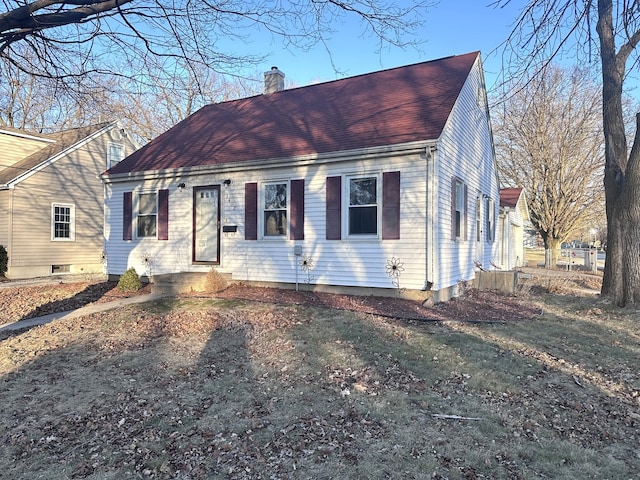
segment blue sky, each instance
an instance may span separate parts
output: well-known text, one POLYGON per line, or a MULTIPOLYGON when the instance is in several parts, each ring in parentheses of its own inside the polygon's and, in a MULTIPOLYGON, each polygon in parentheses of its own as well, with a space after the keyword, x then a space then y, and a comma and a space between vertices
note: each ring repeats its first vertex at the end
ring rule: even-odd
MULTIPOLYGON (((276 44, 270 45, 264 67, 265 71, 275 65, 286 74, 286 82, 299 86, 395 67, 478 50, 482 51, 487 87, 491 88, 501 68, 501 56, 493 52, 509 35, 523 1, 513 0, 508 8, 498 9, 488 6, 491 0, 442 0, 438 5, 431 7, 419 34, 417 48, 389 48, 376 53, 377 43, 376 38, 361 38, 362 28, 356 20, 341 27, 328 44, 331 53, 330 57, 325 48, 320 46, 308 52, 288 51, 276 44), (333 69, 331 57, 338 72, 333 69)), ((407 0, 400 0, 400 4, 407 0)))

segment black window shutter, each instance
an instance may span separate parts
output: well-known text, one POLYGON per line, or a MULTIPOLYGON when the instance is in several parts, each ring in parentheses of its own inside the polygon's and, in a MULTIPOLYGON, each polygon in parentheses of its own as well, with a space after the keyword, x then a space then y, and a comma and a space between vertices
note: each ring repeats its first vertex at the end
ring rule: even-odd
POLYGON ((341 240, 341 190, 342 184, 340 176, 326 177, 326 240, 341 240))
POLYGON ((163 189, 158 191, 158 240, 168 240, 169 207, 169 189, 163 189))
POLYGON ((257 183, 245 183, 245 240, 257 240, 257 228, 258 212, 257 199, 258 201, 257 192, 257 183))
POLYGON ((133 232, 132 223, 132 192, 123 192, 123 241, 132 240, 132 230, 133 232))
POLYGON ((290 240, 304 240, 304 179, 291 181, 290 219, 290 240))
POLYGON ((395 240, 400 239, 400 171, 388 172, 383 173, 383 188, 382 211, 382 240, 395 240))

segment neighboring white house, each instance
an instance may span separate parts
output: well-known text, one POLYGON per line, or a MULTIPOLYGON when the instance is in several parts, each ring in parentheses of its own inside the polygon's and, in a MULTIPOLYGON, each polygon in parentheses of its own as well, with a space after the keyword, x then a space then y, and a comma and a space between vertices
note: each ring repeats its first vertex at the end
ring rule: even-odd
POLYGON ((420 297, 448 298, 455 293, 459 281, 473 280, 477 268, 491 269, 497 253, 496 227, 499 190, 480 52, 466 54, 293 89, 284 90, 284 74, 275 67, 265 74, 265 94, 206 106, 146 145, 104 174, 106 223, 105 230, 109 275, 118 276, 131 267, 151 275, 181 272, 206 272, 213 267, 236 280, 277 284, 311 283, 315 289, 334 290, 352 286, 369 293, 396 294, 399 290, 420 297))
POLYGON ((530 222, 529 212, 527 204, 525 192, 522 188, 505 188, 500 190, 500 212, 498 222, 498 238, 499 248, 497 258, 497 263, 501 269, 510 270, 523 266, 525 261, 525 228, 530 222))
POLYGON ((8 269, 6 275, 10 279, 37 277, 61 273, 85 273, 102 272, 103 232, 103 208, 104 186, 99 175, 138 148, 126 135, 117 122, 75 128, 52 134, 42 134, 4 127, 0 127, 0 244, 8 251, 8 269))

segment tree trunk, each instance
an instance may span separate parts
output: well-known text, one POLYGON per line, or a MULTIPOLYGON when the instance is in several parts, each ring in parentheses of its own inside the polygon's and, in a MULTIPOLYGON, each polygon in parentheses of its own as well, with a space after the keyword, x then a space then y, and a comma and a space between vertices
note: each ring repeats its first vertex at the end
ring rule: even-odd
POLYGON ((625 181, 616 212, 621 220, 622 242, 623 249, 622 262, 623 268, 622 272, 623 284, 622 297, 615 300, 621 306, 640 305, 640 114, 636 114, 636 132, 625 175, 625 181))
POLYGON ((627 145, 622 110, 622 89, 626 60, 626 56, 617 56, 616 52, 611 0, 598 0, 598 21, 596 29, 600 40, 603 84, 603 125, 605 145, 605 163, 604 180, 607 222, 607 254, 601 293, 609 297, 617 304, 623 303, 625 279, 623 275, 624 250, 626 246, 623 242, 623 221, 622 214, 626 207, 620 200, 625 180, 625 172, 627 161, 627 145))
POLYGON ((559 239, 548 236, 544 239, 543 237, 545 249, 545 268, 554 268, 557 264, 560 257, 561 251, 561 245, 562 243, 559 239))

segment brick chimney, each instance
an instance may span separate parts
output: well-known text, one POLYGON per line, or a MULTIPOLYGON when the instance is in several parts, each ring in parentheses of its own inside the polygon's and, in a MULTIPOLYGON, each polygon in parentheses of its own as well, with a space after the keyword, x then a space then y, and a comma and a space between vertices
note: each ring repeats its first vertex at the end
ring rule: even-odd
POLYGON ((285 74, 279 70, 276 66, 272 66, 270 71, 264 72, 264 94, 270 94, 279 91, 284 90, 284 82, 285 74))

